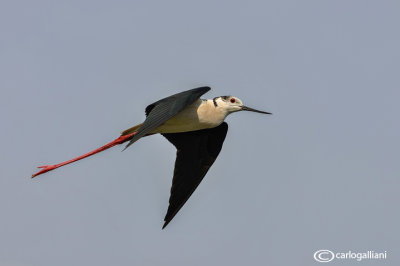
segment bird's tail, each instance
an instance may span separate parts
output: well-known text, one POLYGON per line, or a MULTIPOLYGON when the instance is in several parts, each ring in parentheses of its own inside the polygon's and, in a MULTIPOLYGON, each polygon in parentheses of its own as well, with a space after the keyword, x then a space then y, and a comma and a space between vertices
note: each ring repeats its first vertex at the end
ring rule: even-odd
POLYGON ((124 143, 124 142, 129 140, 135 135, 137 130, 141 125, 141 124, 137 125, 137 126, 130 128, 126 130, 121 133, 121 136, 107 144, 94 150, 90 152, 72 159, 58 164, 52 165, 39 166, 38 168, 43 169, 38 172, 32 175, 32 179, 33 178, 39 175, 55 169, 90 156, 110 148, 116 145, 124 143))
POLYGON ((137 131, 142 125, 142 124, 143 123, 139 124, 130 128, 127 129, 121 132, 121 136, 123 136, 128 135, 137 131))

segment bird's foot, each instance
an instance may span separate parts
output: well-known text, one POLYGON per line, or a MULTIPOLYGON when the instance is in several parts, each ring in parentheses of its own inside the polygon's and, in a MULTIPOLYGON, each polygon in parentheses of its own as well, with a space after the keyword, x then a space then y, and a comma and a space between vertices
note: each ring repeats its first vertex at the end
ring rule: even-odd
POLYGON ((34 177, 44 173, 55 169, 59 167, 60 166, 54 165, 47 165, 43 166, 40 166, 36 168, 43 169, 38 172, 32 175, 32 178, 34 178, 34 177))

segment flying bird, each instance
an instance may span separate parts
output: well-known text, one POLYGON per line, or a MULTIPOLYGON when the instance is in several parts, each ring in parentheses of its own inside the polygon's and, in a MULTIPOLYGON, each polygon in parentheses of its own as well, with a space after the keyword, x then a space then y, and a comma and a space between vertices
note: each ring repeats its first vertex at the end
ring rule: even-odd
POLYGON ((228 125, 224 120, 229 114, 240 111, 249 111, 266 114, 272 113, 257 110, 243 105, 239 98, 231 96, 222 96, 211 99, 199 99, 202 95, 209 91, 211 87, 200 87, 169 96, 147 106, 145 110, 146 118, 144 122, 121 132, 120 137, 105 145, 88 153, 62 163, 51 165, 39 166, 42 170, 32 175, 32 178, 39 175, 105 150, 119 144, 128 142, 124 150, 142 137, 160 133, 177 148, 177 152, 168 209, 164 221, 163 229, 166 227, 186 202, 198 186, 216 159, 220 152, 228 130, 228 125))

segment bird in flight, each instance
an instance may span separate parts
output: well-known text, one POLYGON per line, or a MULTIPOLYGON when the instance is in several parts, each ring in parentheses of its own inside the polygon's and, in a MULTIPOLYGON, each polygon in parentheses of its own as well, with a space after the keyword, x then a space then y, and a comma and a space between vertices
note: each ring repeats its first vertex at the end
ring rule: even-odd
POLYGON ((222 96, 211 99, 199 99, 202 95, 209 91, 210 87, 200 87, 169 96, 147 106, 145 110, 146 118, 144 122, 121 132, 120 137, 105 145, 88 153, 62 163, 51 165, 39 166, 40 171, 32 175, 32 178, 49 171, 92 155, 122 143, 128 142, 124 150, 142 137, 160 133, 177 148, 177 152, 168 209, 164 221, 163 229, 166 227, 186 202, 198 186, 216 159, 220 152, 228 130, 228 125, 224 120, 229 114, 240 111, 249 111, 266 114, 272 113, 257 110, 243 105, 242 101, 236 97, 230 96, 222 96))

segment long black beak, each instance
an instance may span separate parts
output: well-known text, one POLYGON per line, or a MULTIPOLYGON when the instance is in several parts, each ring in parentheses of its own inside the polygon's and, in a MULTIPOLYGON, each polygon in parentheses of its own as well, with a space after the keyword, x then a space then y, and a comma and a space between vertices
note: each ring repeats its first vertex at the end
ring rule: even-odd
POLYGON ((260 113, 267 114, 271 114, 273 113, 267 112, 266 112, 254 109, 246 106, 242 106, 242 110, 246 111, 250 111, 260 113))

